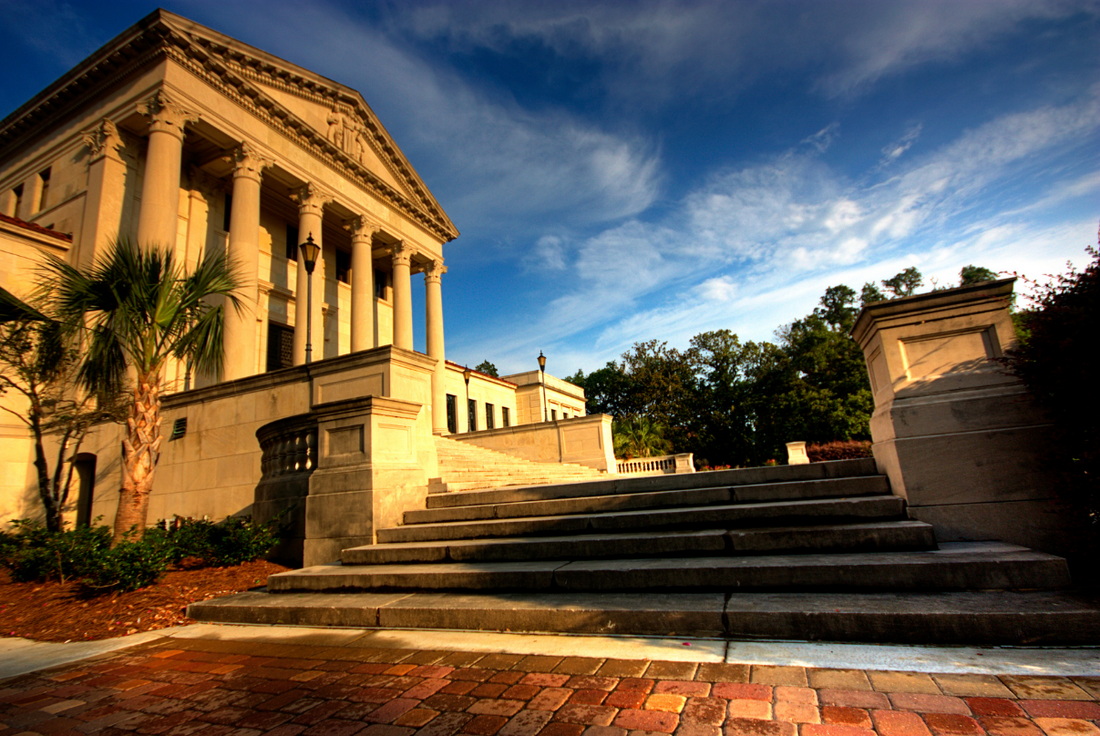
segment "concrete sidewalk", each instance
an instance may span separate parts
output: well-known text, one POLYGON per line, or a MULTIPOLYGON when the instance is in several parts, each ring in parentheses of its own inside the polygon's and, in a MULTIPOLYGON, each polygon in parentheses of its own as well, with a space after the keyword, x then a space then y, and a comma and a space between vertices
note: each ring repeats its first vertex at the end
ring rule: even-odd
POLYGON ((983 736, 1100 736, 1100 649, 982 649, 720 641, 704 639, 595 637, 386 630, 318 629, 197 625, 102 642, 59 645, 0 639, 0 721, 0 734, 69 733, 261 734, 377 734, 443 736, 450 734, 577 736, 624 736, 631 732, 773 736, 983 736), (53 668, 10 677, 37 665, 53 668))

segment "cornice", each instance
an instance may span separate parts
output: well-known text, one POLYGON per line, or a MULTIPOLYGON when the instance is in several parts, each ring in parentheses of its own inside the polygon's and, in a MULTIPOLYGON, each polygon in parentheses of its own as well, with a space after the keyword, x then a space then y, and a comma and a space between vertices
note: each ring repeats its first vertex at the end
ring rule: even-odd
POLYGON ((459 233, 358 93, 319 77, 314 78, 283 61, 280 65, 194 32, 201 29, 216 37, 222 35, 160 9, 127 30, 0 122, 0 160, 19 148, 30 137, 39 133, 48 120, 58 119, 162 58, 170 59, 243 108, 329 168, 447 242, 459 233), (363 137, 393 176, 415 194, 413 200, 390 185, 263 91, 259 84, 268 84, 307 100, 352 115, 368 134, 363 137))

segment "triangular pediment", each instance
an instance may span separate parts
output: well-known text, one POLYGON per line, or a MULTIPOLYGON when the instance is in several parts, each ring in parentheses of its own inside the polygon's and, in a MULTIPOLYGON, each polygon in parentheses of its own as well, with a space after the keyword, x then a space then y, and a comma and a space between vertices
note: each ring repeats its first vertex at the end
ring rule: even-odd
POLYGON ((222 83, 229 83, 238 89, 242 104, 252 104, 277 125, 284 124, 307 139, 309 145, 331 157, 337 165, 362 178, 375 192, 408 214, 412 214, 447 240, 457 237, 458 232, 384 127, 357 91, 272 55, 169 12, 159 11, 159 19, 175 36, 175 45, 186 50, 205 72, 217 75, 222 83))
POLYGON ((135 65, 155 62, 166 56, 174 60, 329 165, 343 176, 448 242, 459 233, 376 116, 357 91, 161 8, 126 30, 0 123, 0 152, 15 149, 61 109, 82 104, 115 74, 131 74, 135 65))

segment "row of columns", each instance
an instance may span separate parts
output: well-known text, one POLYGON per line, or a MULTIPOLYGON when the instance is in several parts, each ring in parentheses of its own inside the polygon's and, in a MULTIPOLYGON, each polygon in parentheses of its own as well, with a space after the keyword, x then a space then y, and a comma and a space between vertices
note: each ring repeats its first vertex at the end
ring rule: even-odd
MULTIPOLYGON (((226 358, 224 368, 224 380, 233 380, 253 375, 257 364, 255 317, 258 308, 260 195, 263 170, 274 165, 274 161, 259 154, 247 142, 235 149, 229 230, 228 257, 242 280, 238 293, 241 309, 226 305, 224 323, 226 358)), ((138 243, 174 249, 178 228, 178 196, 185 125, 199 117, 176 104, 162 89, 138 108, 151 121, 137 229, 138 243)), ((374 328, 373 237, 380 229, 363 216, 356 216, 344 224, 351 234, 352 258, 351 350, 356 351, 374 348, 376 340, 374 328)), ((445 364, 441 279, 446 270, 441 260, 432 259, 422 268, 425 275, 427 354, 437 361, 432 377, 432 432, 446 433, 445 364)), ((393 346, 413 350, 411 278, 414 247, 400 240, 390 247, 393 275, 393 346)), ((312 182, 290 194, 298 206, 300 239, 312 234, 315 244, 323 247, 323 212, 333 195, 312 182)), ((306 325, 310 320, 319 331, 322 325, 322 298, 313 299, 312 316, 305 297, 307 281, 304 259, 298 257, 293 352, 294 366, 305 363, 306 325)), ((319 267, 311 278, 323 279, 324 269, 319 267)), ((316 293, 323 294, 322 284, 314 284, 316 293)))

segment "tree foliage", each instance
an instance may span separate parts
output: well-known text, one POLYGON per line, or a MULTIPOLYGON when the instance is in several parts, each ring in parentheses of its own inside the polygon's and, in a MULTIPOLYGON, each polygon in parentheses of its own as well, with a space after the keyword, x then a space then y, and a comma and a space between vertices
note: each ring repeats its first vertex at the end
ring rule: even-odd
POLYGON ((48 263, 49 276, 57 283, 47 303, 69 334, 81 336, 81 361, 75 377, 84 389, 95 395, 128 394, 127 430, 123 445, 122 482, 113 540, 117 545, 132 528, 139 539, 145 527, 149 499, 161 445, 161 403, 167 360, 174 358, 199 371, 217 376, 223 361, 223 307, 210 304, 208 297, 219 295, 239 309, 236 295, 237 279, 226 256, 207 254, 190 274, 169 250, 140 247, 128 240, 118 240, 90 269, 82 270, 55 258, 48 263), (133 370, 133 387, 127 388, 127 372, 133 370))
POLYGON ((1032 296, 1033 308, 1019 313, 1020 333, 1018 345, 1008 356, 1009 365, 1023 380, 1036 398, 1051 414, 1054 420, 1055 446, 1061 454, 1059 465, 1066 474, 1065 486, 1086 509, 1094 523, 1100 524, 1100 387, 1096 380, 1094 345, 1100 330, 1100 251, 1091 247, 1087 251, 1092 260, 1082 272, 1072 269, 1043 286, 1036 285, 1032 296))
POLYGON ((487 360, 484 360, 473 369, 479 372, 496 378, 499 377, 498 369, 495 365, 487 360))

